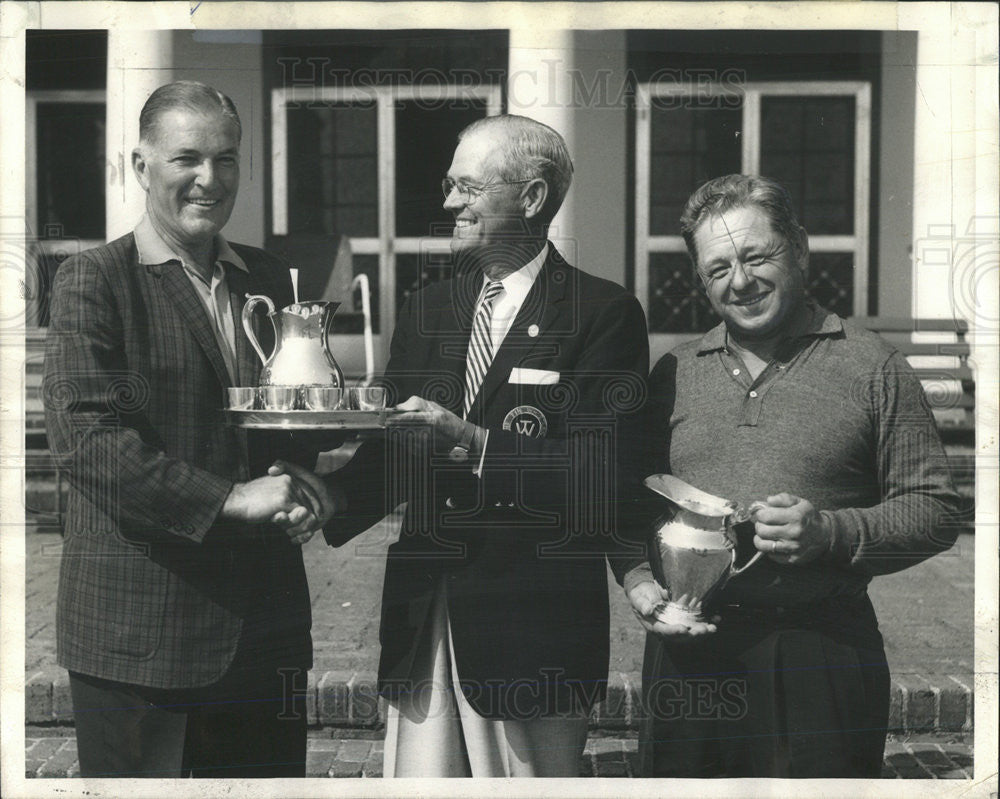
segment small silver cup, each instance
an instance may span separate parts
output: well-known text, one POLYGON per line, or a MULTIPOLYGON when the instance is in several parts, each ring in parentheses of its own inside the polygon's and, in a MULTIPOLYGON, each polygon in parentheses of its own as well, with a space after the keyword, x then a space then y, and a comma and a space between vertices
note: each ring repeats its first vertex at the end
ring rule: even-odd
POLYGON ((298 390, 296 386, 286 385, 270 385, 264 386, 260 389, 263 401, 264 408, 267 410, 287 411, 295 409, 298 390))
POLYGON ((255 407, 258 389, 254 387, 228 387, 228 408, 236 410, 251 410, 255 407))
POLYGON ((323 411, 336 410, 340 408, 343 395, 342 389, 338 387, 320 386, 308 386, 303 388, 303 403, 306 410, 323 411))
POLYGON ((349 398, 351 409, 366 411, 381 410, 386 407, 386 391, 385 387, 354 387, 349 389, 349 398))

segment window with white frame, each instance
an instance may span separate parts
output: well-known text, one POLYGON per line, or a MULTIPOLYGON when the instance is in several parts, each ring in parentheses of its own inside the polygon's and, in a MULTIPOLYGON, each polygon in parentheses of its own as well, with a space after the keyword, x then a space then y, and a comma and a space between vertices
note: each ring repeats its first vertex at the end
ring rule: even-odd
POLYGON ((53 277, 60 264, 66 257, 105 243, 105 134, 106 94, 104 90, 78 89, 26 91, 25 121, 26 143, 25 217, 28 255, 24 289, 28 325, 45 326, 48 322, 48 297, 53 277))
POLYGON ((47 230, 102 243, 105 236, 104 173, 105 159, 105 92, 101 90, 52 90, 27 92, 26 97, 26 212, 28 228, 37 235, 47 230))
POLYGON ((866 81, 749 83, 738 86, 641 83, 636 90, 636 191, 635 288, 648 316, 653 349, 660 353, 679 339, 708 329, 717 322, 689 261, 679 227, 679 218, 687 197, 707 179, 735 172, 772 176, 789 189, 798 218, 809 234, 810 256, 809 292, 820 304, 845 316, 868 313, 871 89, 866 81))
POLYGON ((354 273, 367 273, 372 289, 377 351, 385 355, 399 305, 411 291, 450 274, 450 236, 454 221, 443 209, 440 182, 449 166, 459 132, 474 120, 501 112, 500 86, 436 86, 382 86, 358 88, 288 87, 272 89, 272 233, 277 236, 344 236, 349 237, 354 273))

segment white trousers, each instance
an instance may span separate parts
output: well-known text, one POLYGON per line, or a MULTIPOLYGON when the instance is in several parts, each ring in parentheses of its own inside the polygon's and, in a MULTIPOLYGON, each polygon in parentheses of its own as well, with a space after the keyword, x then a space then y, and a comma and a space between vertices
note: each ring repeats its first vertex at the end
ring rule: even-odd
POLYGON ((584 714, 568 717, 545 717, 528 720, 496 720, 481 718, 466 700, 460 688, 447 610, 445 585, 443 579, 436 590, 429 627, 423 634, 414 663, 412 692, 388 703, 383 774, 387 777, 579 777, 581 756, 586 743, 588 719, 584 714))

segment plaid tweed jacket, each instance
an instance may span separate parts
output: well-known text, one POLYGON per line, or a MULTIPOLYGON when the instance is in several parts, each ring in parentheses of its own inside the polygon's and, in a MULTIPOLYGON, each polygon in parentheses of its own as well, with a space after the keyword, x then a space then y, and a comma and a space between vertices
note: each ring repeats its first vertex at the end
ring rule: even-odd
MULTIPOLYGON (((57 609, 58 663, 70 670, 110 680, 159 688, 184 688, 211 684, 224 674, 238 648, 260 665, 311 666, 310 605, 301 551, 277 530, 218 522, 216 518, 233 483, 261 476, 276 456, 305 461, 316 452, 296 452, 289 436, 247 432, 224 425, 221 412, 230 380, 207 313, 178 261, 150 267, 139 263, 133 234, 66 260, 54 280, 43 387, 49 445, 69 483, 57 609)), ((257 385, 260 363, 243 331, 239 316, 247 293, 270 295, 279 308, 293 301, 289 271, 279 260, 256 248, 231 245, 250 270, 226 269, 235 321, 238 385, 257 385)), ((261 317, 259 335, 266 352, 271 347, 270 324, 261 317)))

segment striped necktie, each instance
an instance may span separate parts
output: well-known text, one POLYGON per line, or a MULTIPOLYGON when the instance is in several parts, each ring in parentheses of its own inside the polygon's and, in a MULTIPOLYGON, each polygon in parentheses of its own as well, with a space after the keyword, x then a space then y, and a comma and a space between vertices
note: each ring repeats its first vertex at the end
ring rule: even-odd
POLYGON ((465 394, 463 406, 463 418, 466 418, 479 390, 493 357, 493 348, 490 327, 493 304, 496 298, 503 289, 503 284, 498 281, 490 281, 486 286, 482 299, 473 321, 467 356, 465 384, 465 394))

